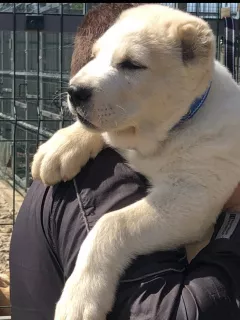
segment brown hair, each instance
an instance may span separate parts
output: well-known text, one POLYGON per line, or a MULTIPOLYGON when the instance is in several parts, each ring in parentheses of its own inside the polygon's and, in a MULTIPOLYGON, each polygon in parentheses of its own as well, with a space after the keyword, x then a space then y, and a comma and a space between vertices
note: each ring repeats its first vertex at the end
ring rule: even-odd
POLYGON ((71 78, 89 61, 91 53, 92 47, 95 41, 102 36, 107 29, 111 26, 122 12, 127 9, 140 5, 142 3, 103 3, 89 10, 85 16, 81 25, 79 27, 75 39, 74 51, 72 56, 71 67, 71 78))

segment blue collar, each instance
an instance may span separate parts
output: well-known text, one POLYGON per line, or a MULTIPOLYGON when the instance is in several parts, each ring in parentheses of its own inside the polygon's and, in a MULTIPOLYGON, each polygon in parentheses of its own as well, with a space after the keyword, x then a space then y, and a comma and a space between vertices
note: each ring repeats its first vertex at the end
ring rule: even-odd
POLYGON ((211 82, 209 86, 202 96, 196 99, 191 105, 188 112, 181 118, 179 122, 175 125, 174 126, 171 130, 171 131, 177 128, 183 123, 188 120, 192 118, 202 106, 204 103, 207 97, 211 87, 211 82))

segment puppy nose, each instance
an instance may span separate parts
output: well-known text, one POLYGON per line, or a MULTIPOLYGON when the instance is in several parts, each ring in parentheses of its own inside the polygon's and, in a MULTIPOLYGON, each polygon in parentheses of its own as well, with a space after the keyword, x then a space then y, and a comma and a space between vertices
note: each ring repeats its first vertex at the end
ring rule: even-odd
POLYGON ((84 87, 72 85, 67 90, 70 97, 70 100, 73 106, 75 107, 79 106, 83 103, 90 99, 92 95, 92 88, 88 87, 84 87))

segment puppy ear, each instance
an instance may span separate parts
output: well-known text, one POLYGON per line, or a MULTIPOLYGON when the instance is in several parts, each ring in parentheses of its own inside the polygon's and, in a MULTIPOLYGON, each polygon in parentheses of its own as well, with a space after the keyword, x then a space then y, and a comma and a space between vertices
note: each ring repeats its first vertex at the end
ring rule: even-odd
POLYGON ((214 55, 215 45, 215 39, 212 30, 206 22, 199 19, 199 21, 192 21, 178 27, 178 36, 180 40, 182 52, 182 61, 186 64, 197 61, 197 59, 201 59, 208 58, 214 55))

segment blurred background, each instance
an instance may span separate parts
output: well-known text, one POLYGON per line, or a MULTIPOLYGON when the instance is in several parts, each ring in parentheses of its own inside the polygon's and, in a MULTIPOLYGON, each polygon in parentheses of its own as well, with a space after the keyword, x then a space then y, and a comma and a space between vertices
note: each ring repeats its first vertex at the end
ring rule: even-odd
MULTIPOLYGON (((12 226, 24 196, 31 183, 30 165, 38 144, 47 139, 57 130, 71 123, 71 116, 67 113, 66 102, 66 89, 68 84, 70 65, 75 33, 85 13, 92 7, 99 3, 0 3, 0 262, 0 273, 8 268, 8 249, 12 226)), ((216 58, 224 62, 225 51, 224 46, 226 42, 225 31, 225 16, 231 17, 235 21, 234 38, 234 53, 235 65, 234 76, 237 82, 240 83, 239 49, 240 45, 239 34, 239 15, 240 5, 236 3, 164 3, 166 5, 184 10, 207 20, 213 29, 217 39, 216 58)))

